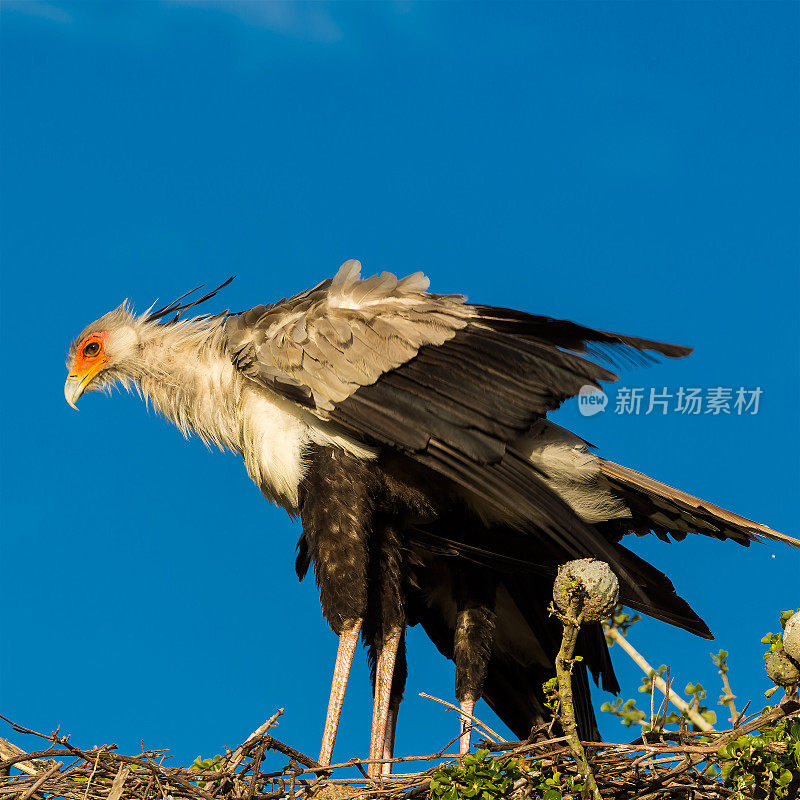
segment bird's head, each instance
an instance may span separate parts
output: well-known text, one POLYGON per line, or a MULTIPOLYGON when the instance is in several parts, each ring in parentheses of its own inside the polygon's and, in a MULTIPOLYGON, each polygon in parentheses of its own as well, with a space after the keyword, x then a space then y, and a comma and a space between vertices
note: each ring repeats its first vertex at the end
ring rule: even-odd
MULTIPOLYGON (((143 315, 135 316, 127 301, 86 327, 72 343, 67 360, 68 375, 64 390, 67 403, 77 410, 76 402, 85 391, 106 389, 118 381, 127 384, 139 381, 147 374, 152 374, 153 366, 146 364, 142 354, 166 327, 178 335, 172 341, 180 341, 181 335, 194 328, 180 317, 182 313, 211 299, 235 278, 230 277, 218 287, 195 299, 183 302, 204 286, 198 286, 164 306, 155 310, 151 307, 143 315)), ((189 320, 197 331, 207 321, 224 318, 228 312, 215 315, 206 315, 189 320)))
POLYGON ((77 410, 76 402, 84 392, 103 389, 120 380, 124 381, 134 377, 139 357, 139 322, 127 304, 123 304, 116 309, 106 314, 85 328, 73 342, 70 348, 67 361, 68 376, 64 388, 65 399, 69 405, 77 410))

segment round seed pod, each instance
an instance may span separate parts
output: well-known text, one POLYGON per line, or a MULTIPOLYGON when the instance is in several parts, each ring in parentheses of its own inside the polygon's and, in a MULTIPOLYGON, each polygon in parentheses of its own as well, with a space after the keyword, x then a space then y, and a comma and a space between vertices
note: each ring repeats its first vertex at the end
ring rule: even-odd
POLYGON ((618 579, 607 563, 590 558, 571 561, 559 567, 553 590, 553 596, 556 607, 563 612, 567 611, 573 593, 578 592, 584 597, 584 621, 591 622, 600 621, 607 618, 618 602, 619 596, 619 588, 618 579))
POLYGON ((783 637, 783 644, 784 650, 789 657, 800 665, 800 611, 797 611, 787 622, 784 628, 783 637))
POLYGON ((800 670, 796 664, 789 658, 783 650, 778 650, 767 654, 765 662, 766 671, 769 677, 775 684, 785 687, 792 686, 798 683, 800 676, 800 670))

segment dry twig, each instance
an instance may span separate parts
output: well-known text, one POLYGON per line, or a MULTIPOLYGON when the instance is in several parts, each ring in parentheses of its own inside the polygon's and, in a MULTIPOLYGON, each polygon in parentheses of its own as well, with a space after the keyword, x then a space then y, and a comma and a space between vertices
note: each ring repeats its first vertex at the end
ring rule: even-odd
MULTIPOLYGON (((326 767, 323 775, 316 761, 273 737, 267 730, 278 720, 276 714, 220 762, 220 769, 199 770, 194 767, 169 767, 160 762, 167 751, 146 751, 135 757, 118 753, 112 745, 90 750, 78 748, 57 734, 40 734, 17 725, 14 729, 47 741, 51 747, 29 753, 10 743, 2 746, 0 768, 23 773, 4 776, 0 781, 0 799, 29 800, 33 798, 63 798, 67 800, 217 800, 299 800, 343 798, 350 800, 412 800, 429 796, 431 780, 443 763, 453 763, 459 755, 438 753, 391 759, 394 764, 418 762, 423 771, 385 776, 379 785, 364 775, 357 777, 339 777, 343 770, 368 766, 368 759, 354 759, 326 767), (64 769, 64 763, 40 760, 65 757, 74 761, 64 769), (289 761, 276 769, 275 753, 288 757, 289 761)), ((698 732, 684 731, 630 744, 583 742, 601 797, 619 800, 686 800, 719 800, 733 795, 708 768, 720 747, 735 738, 797 714, 800 704, 793 698, 786 698, 783 703, 765 714, 752 718, 731 731, 715 734, 706 742, 698 732)), ((493 742, 487 758, 514 758, 577 777, 580 771, 565 736, 532 742, 493 742)), ((484 723, 475 718, 475 726, 487 729, 484 723)))

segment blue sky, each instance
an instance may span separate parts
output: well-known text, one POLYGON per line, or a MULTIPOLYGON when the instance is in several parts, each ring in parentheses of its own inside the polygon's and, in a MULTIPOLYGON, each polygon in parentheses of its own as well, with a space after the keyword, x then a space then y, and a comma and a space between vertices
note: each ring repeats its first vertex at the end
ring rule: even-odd
MULTIPOLYGON (((218 306, 241 309, 295 292, 329 276, 345 258, 361 258, 366 272, 426 270, 435 290, 697 347, 691 359, 624 373, 626 387, 762 387, 758 415, 613 414, 582 417, 574 400, 556 415, 609 457, 795 535, 798 470, 798 235, 800 5, 793 3, 325 3, 153 2, 4 2, 0 21, 2 81, 2 322, 7 361, 2 390, 2 635, 0 639, 0 712, 33 728, 70 732, 76 744, 168 747, 180 761, 235 745, 281 705, 287 712, 278 735, 313 756, 318 748, 335 647, 311 581, 299 586, 292 570, 298 526, 263 501, 238 460, 189 442, 127 395, 85 397, 77 415, 62 400, 65 349, 85 324, 128 297, 141 308, 237 273, 218 306)), ((718 694, 710 647, 730 650, 734 692, 758 708, 765 687, 759 639, 784 608, 799 606, 797 551, 695 540, 672 546, 639 539, 631 546, 662 568, 718 635, 715 645, 651 621, 637 627, 635 643, 654 664, 670 663, 678 684, 703 680, 713 704, 718 694)), ((451 668, 416 629, 410 636, 410 680, 398 734, 398 753, 432 752, 454 735, 455 720, 416 693, 453 697, 451 668)), ((366 753, 371 701, 365 662, 359 654, 347 698, 336 756, 366 753)), ((622 653, 613 652, 626 695, 635 694, 641 676, 622 653)), ((607 718, 605 736, 631 738, 607 718)))

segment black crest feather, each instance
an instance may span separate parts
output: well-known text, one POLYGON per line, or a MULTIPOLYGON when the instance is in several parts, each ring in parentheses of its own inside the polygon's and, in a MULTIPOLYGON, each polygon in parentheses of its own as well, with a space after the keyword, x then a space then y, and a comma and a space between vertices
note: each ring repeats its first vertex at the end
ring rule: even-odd
POLYGON ((191 308, 199 305, 214 297, 217 293, 231 283, 236 276, 231 276, 227 280, 211 291, 196 299, 191 302, 185 303, 181 302, 194 293, 205 287, 205 283, 188 291, 170 303, 152 312, 146 317, 146 321, 153 322, 160 320, 174 313, 175 316, 164 324, 175 323, 180 317, 181 313, 191 308))

